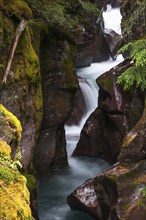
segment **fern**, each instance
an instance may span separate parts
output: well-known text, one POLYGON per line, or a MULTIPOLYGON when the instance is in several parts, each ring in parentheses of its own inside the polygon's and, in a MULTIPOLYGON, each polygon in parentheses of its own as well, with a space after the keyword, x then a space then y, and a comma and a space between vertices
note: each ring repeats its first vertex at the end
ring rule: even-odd
POLYGON ((125 71, 123 72, 121 76, 119 76, 117 82, 123 85, 124 86, 124 90, 126 90, 131 89, 134 85, 136 88, 140 88, 143 92, 146 87, 146 40, 144 39, 140 40, 138 40, 134 42, 131 42, 126 45, 122 48, 121 47, 120 52, 130 51, 130 57, 133 62, 133 65, 125 71))

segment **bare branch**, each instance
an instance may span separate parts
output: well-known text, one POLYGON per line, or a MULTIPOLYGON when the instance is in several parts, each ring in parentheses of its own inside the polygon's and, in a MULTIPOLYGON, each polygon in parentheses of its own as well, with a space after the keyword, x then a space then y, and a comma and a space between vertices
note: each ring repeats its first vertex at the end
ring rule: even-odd
POLYGON ((9 54, 7 64, 3 75, 2 86, 5 82, 5 85, 7 80, 8 75, 10 72, 11 66, 15 51, 19 41, 19 39, 21 35, 25 29, 27 25, 27 20, 23 19, 22 19, 16 30, 15 36, 13 40, 12 46, 9 54))

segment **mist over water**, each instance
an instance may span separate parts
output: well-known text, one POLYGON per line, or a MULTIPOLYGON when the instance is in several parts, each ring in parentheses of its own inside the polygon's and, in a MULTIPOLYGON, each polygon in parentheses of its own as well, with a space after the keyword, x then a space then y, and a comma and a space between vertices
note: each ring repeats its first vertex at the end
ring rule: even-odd
MULTIPOLYGON (((85 122, 89 116, 95 109, 97 107, 98 91, 98 87, 95 80, 99 76, 103 73, 109 70, 115 66, 119 63, 123 61, 123 58, 120 54, 114 62, 111 58, 107 61, 99 63, 93 63, 90 67, 78 69, 77 74, 79 78, 79 84, 84 96, 86 107, 85 112, 79 125, 77 126, 71 126, 65 125, 69 166, 65 168, 59 168, 50 170, 46 176, 40 177, 38 190, 39 190, 38 198, 39 212, 40 220, 93 220, 93 218, 83 213, 76 211, 71 211, 66 201, 68 195, 75 189, 88 179, 100 174, 104 170, 110 166, 106 162, 100 159, 83 157, 79 158, 75 158, 71 157, 71 155, 76 146, 79 139, 80 132, 85 122)), ((120 33, 120 21, 121 17, 119 9, 112 9, 108 4, 107 11, 103 13, 105 24, 105 28, 110 28, 120 33), (117 25, 117 19, 119 23, 117 25)))

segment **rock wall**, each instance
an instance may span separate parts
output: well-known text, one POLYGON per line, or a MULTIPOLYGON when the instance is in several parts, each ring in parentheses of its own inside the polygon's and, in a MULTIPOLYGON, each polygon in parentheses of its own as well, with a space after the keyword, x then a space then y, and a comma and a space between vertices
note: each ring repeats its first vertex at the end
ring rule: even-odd
POLYGON ((0 16, 1 28, 1 35, 0 46, 1 56, 0 60, 1 68, 0 82, 1 86, 0 98, 0 102, 17 116, 21 122, 23 128, 21 144, 22 157, 22 161, 24 168, 32 167, 32 159, 34 148, 35 143, 37 138, 42 116, 42 96, 41 87, 40 68, 39 59, 33 48, 31 40, 30 31, 28 26, 22 35, 18 44, 7 80, 7 83, 2 86, 2 79, 4 70, 5 70, 12 43, 15 35, 16 28, 18 27, 20 20, 24 17, 30 18, 32 14, 30 8, 23 1, 22 5, 16 1, 10 1, 8 4, 6 1, 2 1, 1 6, 0 16))

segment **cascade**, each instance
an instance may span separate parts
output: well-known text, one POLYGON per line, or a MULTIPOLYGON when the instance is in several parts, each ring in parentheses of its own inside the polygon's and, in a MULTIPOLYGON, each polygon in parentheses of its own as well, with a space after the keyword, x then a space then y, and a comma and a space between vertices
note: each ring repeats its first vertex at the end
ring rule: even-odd
MULTIPOLYGON (((82 68, 77 70, 77 74, 79 78, 79 84, 84 96, 86 107, 86 111, 81 120, 78 126, 72 125, 74 126, 65 125, 67 144, 69 167, 63 168, 57 168, 50 171, 47 175, 40 178, 39 183, 39 212, 40 220, 82 220, 80 219, 88 220, 92 220, 93 218, 83 213, 76 211, 72 212, 67 204, 66 199, 69 194, 77 187, 82 184, 85 180, 95 176, 99 174, 109 166, 106 162, 100 159, 90 158, 85 157, 81 158, 76 158, 70 157, 78 141, 81 130, 85 122, 89 116, 94 110, 97 106, 98 91, 98 87, 95 80, 99 76, 110 69, 115 66, 123 60, 123 58, 120 54, 114 62, 111 58, 107 61, 99 63, 93 63, 90 67, 82 68)), ((107 6, 107 11, 103 13, 104 20, 105 24, 105 28, 110 28, 120 33, 120 23, 121 17, 119 9, 112 9, 110 5, 107 6)))

